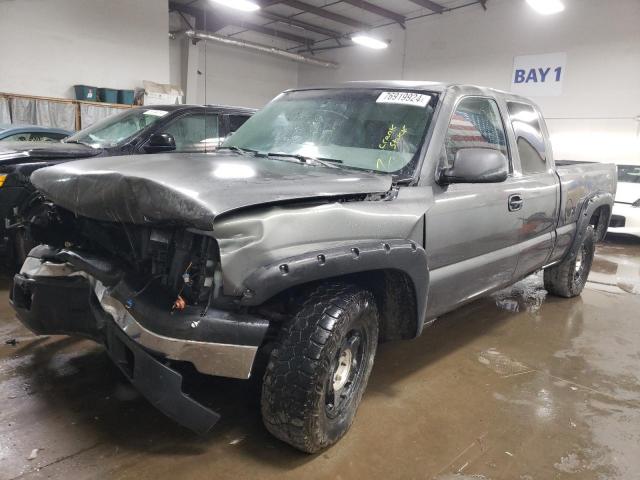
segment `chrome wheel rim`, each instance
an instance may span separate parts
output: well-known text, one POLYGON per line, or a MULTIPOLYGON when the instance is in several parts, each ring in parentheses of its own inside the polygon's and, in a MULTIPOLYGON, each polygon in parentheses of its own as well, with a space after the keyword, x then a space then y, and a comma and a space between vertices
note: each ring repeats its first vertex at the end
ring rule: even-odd
POLYGON ((350 373, 352 369, 353 353, 351 348, 345 348, 340 354, 338 360, 338 364, 334 372, 333 379, 333 391, 339 392, 346 384, 349 379, 350 373))
POLYGON ((325 412, 329 418, 336 418, 344 412, 349 404, 355 392, 357 392, 362 380, 365 363, 368 353, 366 334, 361 328, 349 330, 334 358, 325 388, 325 412))

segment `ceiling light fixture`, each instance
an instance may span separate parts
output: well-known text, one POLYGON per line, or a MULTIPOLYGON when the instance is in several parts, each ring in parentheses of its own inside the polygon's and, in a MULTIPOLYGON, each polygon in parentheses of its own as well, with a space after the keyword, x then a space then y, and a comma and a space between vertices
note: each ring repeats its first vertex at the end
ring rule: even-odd
POLYGON ((526 0, 530 7, 540 14, 545 15, 549 15, 559 13, 565 10, 565 6, 561 0, 526 0))
POLYGON ((369 48, 376 49, 386 49, 389 45, 385 42, 369 36, 361 34, 362 35, 355 35, 350 38, 355 43, 369 48))
POLYGON ((213 0, 213 2, 222 5, 239 10, 246 12, 251 12, 255 11, 260 10, 260 6, 254 2, 249 0, 213 0))

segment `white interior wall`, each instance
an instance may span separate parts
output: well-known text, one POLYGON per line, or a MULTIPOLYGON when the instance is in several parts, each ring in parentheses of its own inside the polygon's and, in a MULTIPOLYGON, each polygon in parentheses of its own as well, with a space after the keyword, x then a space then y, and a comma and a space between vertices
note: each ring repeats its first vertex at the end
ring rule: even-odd
POLYGON ((171 64, 171 82, 184 90, 187 103, 199 103, 230 105, 260 108, 283 90, 296 87, 298 83, 298 65, 290 61, 240 48, 220 45, 210 42, 200 41, 195 47, 190 45, 190 40, 181 35, 171 42, 170 50, 171 64), (194 55, 196 59, 189 62, 189 55, 194 55))
POLYGON ((219 45, 209 42, 200 42, 197 49, 199 56, 199 72, 197 79, 197 92, 196 103, 221 104, 260 108, 283 90, 296 87, 298 82, 298 66, 293 62, 261 53, 234 47, 219 45))
POLYGON ((120 89, 131 89, 142 85, 142 79, 164 83, 169 81, 168 37, 167 30, 168 20, 167 3, 154 0, 18 0, 0 2, 0 91, 45 96, 73 98, 73 84, 79 84, 120 89))
MULTIPOLYGON (((230 105, 260 108, 283 90, 296 87, 298 83, 298 65, 294 62, 257 52, 248 49, 218 44, 212 41, 200 41, 194 46, 191 41, 183 35, 177 35, 175 39, 170 40, 170 66, 172 83, 180 86, 185 93, 187 102, 230 105)), ((258 34, 246 34, 250 41, 279 48, 286 48, 287 44, 277 39, 258 34)), ((177 14, 170 14, 170 30, 175 31, 183 31, 189 27, 177 14)), ((186 18, 193 26, 194 20, 190 17, 186 18)))
POLYGON ((556 158, 634 163, 640 164, 640 81, 640 3, 636 0, 564 0, 567 10, 555 16, 541 16, 532 11, 523 0, 491 0, 485 13, 478 5, 409 22, 405 32, 395 26, 375 31, 381 37, 392 41, 390 48, 384 51, 373 51, 356 47, 323 52, 323 56, 341 63, 341 69, 332 71, 306 66, 300 66, 299 81, 300 86, 363 79, 389 79, 430 80, 476 84, 509 90, 514 56, 521 55, 566 52, 568 57, 562 96, 556 97, 533 97, 543 110, 551 131, 556 158))

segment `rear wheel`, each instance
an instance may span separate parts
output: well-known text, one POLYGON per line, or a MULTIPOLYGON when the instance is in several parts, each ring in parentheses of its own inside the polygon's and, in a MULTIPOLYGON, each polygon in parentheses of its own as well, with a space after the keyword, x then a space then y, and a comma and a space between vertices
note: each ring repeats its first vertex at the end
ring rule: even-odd
POLYGON ((305 452, 314 453, 336 443, 349 429, 366 386, 372 368, 378 340, 378 314, 374 298, 370 292, 353 286, 337 285, 323 285, 311 294, 298 313, 289 324, 283 327, 266 369, 262 391, 262 415, 266 428, 276 437, 305 452))
POLYGON ((544 286, 551 294, 568 298, 580 295, 586 283, 592 264, 595 251, 595 231, 593 226, 588 226, 583 236, 582 242, 576 254, 565 258, 561 263, 544 270, 544 286))

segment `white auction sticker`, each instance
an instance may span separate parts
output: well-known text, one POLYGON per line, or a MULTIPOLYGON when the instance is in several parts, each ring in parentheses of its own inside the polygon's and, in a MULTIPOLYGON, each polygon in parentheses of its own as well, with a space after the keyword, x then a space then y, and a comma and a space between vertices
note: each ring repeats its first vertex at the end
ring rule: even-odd
POLYGON ((394 92, 383 92, 378 98, 376 102, 378 103, 397 104, 410 105, 425 108, 431 99, 430 95, 421 94, 409 92, 396 91, 394 92))
POLYGON ((166 115, 168 113, 167 111, 157 110, 148 110, 144 111, 144 113, 145 115, 149 115, 161 117, 166 115))

